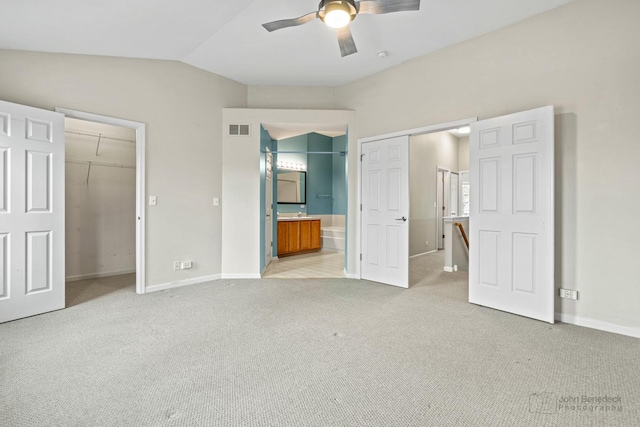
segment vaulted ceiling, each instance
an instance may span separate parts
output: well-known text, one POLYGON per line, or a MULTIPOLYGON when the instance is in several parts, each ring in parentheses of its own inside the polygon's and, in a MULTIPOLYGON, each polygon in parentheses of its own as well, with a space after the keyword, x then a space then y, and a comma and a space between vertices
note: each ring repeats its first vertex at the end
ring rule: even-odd
POLYGON ((358 15, 350 25, 358 53, 341 58, 335 32, 317 19, 302 26, 283 29, 269 34, 261 25, 266 22, 295 17, 317 10, 318 0, 111 0, 107 1, 87 0, 0 0, 3 7, 0 16, 0 48, 36 51, 174 60, 180 61, 249 85, 285 85, 334 86, 352 81, 437 50, 481 35, 573 1, 569 0, 422 0, 420 11, 395 13, 383 15, 358 15), (380 50, 389 53, 384 59, 377 56, 380 50))

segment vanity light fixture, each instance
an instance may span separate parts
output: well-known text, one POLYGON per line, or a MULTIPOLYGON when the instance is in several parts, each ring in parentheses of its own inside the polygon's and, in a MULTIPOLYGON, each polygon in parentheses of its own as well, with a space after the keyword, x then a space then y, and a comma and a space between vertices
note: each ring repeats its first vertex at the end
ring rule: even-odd
POLYGON ((304 164, 291 162, 279 161, 278 160, 277 165, 278 169, 282 169, 299 170, 303 171, 306 170, 306 166, 304 164))

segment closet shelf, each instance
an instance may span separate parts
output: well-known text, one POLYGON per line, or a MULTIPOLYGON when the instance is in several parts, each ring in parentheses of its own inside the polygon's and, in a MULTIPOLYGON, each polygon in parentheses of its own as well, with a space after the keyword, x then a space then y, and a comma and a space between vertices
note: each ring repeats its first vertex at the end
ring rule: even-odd
POLYGON ((99 150, 101 141, 106 139, 111 140, 124 142, 135 143, 137 141, 129 139, 115 136, 111 136, 100 132, 93 131, 76 128, 65 128, 65 133, 75 135, 85 136, 97 138, 96 155, 97 157, 99 154, 99 150))

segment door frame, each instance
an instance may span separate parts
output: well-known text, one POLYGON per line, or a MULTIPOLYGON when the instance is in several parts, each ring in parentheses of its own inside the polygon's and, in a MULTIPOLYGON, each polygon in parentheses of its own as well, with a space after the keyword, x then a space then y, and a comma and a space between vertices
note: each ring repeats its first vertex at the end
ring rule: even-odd
MULTIPOLYGON (((440 250, 440 243, 442 243, 442 249, 445 249, 444 244, 445 237, 439 237, 444 235, 444 219, 447 215, 447 209, 443 211, 442 207, 446 207, 450 202, 450 196, 447 198, 447 189, 445 183, 450 183, 450 174, 451 172, 449 168, 438 165, 436 167, 436 251, 440 250), (442 172, 442 195, 438 194, 438 181, 440 172, 442 172)), ((449 211, 450 213, 450 206, 449 211)))
MULTIPOLYGON (((261 274, 264 274, 267 268, 274 258, 273 255, 274 250, 273 246, 274 224, 273 213, 274 179, 273 154, 267 146, 265 152, 265 202, 267 202, 267 195, 270 189, 271 199, 270 208, 267 208, 266 203, 265 204, 265 226, 264 230, 265 234, 265 266, 261 274), (271 182, 269 182, 268 174, 269 162, 269 155, 271 158, 271 182), (266 217, 270 216, 271 220, 270 229, 267 225, 266 217), (266 238, 270 235, 270 239, 266 238)), ((277 218, 276 220, 276 226, 277 224, 277 218)))
POLYGON ((464 119, 421 127, 363 138, 357 139, 357 154, 359 159, 357 170, 357 197, 359 209, 357 214, 356 241, 356 279, 362 279, 362 235, 361 231, 362 223, 362 162, 362 149, 364 143, 396 137, 403 136, 413 136, 449 130, 469 125, 479 120, 475 117, 464 119))
POLYGON ((136 294, 146 294, 146 243, 145 236, 146 212, 145 208, 146 196, 146 188, 145 184, 146 168, 145 170, 146 160, 145 156, 146 150, 146 127, 145 123, 111 117, 64 108, 56 107, 55 111, 63 114, 67 117, 133 129, 136 131, 136 244, 136 294))

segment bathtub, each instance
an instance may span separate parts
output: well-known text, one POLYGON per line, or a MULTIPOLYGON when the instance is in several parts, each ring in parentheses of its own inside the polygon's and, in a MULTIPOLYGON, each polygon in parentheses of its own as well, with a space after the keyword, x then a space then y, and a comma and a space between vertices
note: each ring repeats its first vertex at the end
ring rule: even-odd
POLYGON ((321 230, 322 242, 322 250, 334 250, 343 252, 345 249, 345 228, 337 226, 322 226, 321 230))

